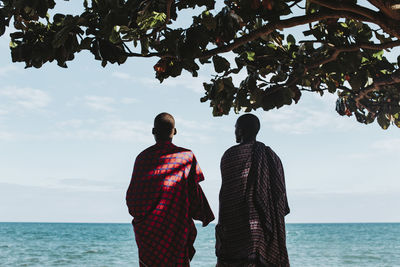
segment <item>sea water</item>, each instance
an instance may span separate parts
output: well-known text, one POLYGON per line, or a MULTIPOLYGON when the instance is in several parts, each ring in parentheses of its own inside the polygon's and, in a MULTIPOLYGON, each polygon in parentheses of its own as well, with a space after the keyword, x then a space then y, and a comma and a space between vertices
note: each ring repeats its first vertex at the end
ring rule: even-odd
MULTIPOLYGON (((35 266, 39 267, 60 266, 94 266, 98 267, 119 266, 138 266, 138 255, 131 224, 99 224, 77 223, 0 223, 0 266, 35 266)), ((291 266, 362 266, 400 266, 400 224, 370 223, 360 224, 287 224, 287 245, 291 266)), ((198 234, 195 244, 197 252, 190 266, 208 267, 215 266, 216 260, 214 249, 214 225, 203 228, 197 223, 198 234)))

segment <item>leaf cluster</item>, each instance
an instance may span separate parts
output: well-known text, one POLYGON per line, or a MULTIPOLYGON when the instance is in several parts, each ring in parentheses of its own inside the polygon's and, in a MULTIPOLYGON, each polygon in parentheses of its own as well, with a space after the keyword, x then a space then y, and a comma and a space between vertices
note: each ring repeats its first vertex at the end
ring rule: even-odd
POLYGON ((323 1, 317 0, 226 0, 220 10, 215 10, 215 0, 83 0, 84 11, 81 15, 55 14, 51 19, 47 11, 55 7, 54 0, 10 0, 0 2, 0 35, 4 34, 6 28, 13 22, 15 31, 11 33, 10 49, 13 62, 25 62, 26 67, 40 67, 47 62, 56 61, 59 66, 64 67, 82 50, 88 50, 104 67, 109 63, 123 64, 129 57, 157 57, 158 61, 154 66, 155 76, 160 82, 170 77, 178 77, 184 69, 196 77, 202 65, 212 64, 216 74, 210 81, 204 83, 205 95, 201 98, 201 102, 209 102, 215 116, 227 115, 232 110, 237 113, 243 111, 248 112, 261 108, 265 111, 299 102, 303 92, 313 92, 322 95, 326 93, 336 94, 338 98, 336 108, 339 115, 354 116, 359 123, 369 124, 376 120, 384 130, 392 124, 400 127, 400 78, 399 63, 387 57, 389 50, 400 45, 399 36, 400 14, 386 8, 389 1, 369 1, 376 9, 371 9, 358 0, 323 1), (177 27, 180 12, 192 8, 194 13, 192 23, 186 28, 177 27), (234 75, 244 75, 239 84, 233 84, 234 75))

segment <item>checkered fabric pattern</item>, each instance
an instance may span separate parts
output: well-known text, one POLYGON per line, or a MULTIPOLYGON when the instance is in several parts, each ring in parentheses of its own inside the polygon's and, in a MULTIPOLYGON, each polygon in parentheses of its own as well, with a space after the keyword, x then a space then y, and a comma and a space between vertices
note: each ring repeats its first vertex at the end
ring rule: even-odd
POLYGON ((286 245, 286 238, 284 217, 289 213, 289 209, 286 194, 284 175, 282 164, 279 158, 271 149, 260 142, 250 142, 231 147, 226 151, 221 160, 221 167, 222 183, 220 193, 219 221, 216 227, 216 252, 218 259, 218 266, 235 267, 264 266, 287 267, 289 263, 286 245))
POLYGON ((139 251, 140 266, 175 266, 188 266, 195 252, 193 245, 197 232, 193 219, 202 221, 204 227, 213 220, 214 216, 199 183, 205 179, 192 151, 178 147, 169 142, 159 142, 140 153, 136 159, 130 185, 127 192, 126 199, 129 212, 134 218, 132 222, 139 251))

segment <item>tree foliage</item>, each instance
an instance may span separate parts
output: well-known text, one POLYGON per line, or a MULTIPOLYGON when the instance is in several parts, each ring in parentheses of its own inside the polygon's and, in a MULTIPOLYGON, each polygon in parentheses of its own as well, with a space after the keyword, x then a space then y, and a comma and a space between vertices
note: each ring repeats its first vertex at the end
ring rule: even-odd
POLYGON ((162 81, 169 77, 178 77, 184 69, 196 77, 200 67, 206 64, 213 64, 215 73, 211 80, 204 83, 205 94, 200 101, 209 102, 215 116, 228 114, 232 108, 235 112, 259 109, 268 110, 299 102, 303 91, 308 91, 320 94, 329 93, 338 95, 336 110, 341 115, 354 116, 358 122, 368 124, 376 120, 384 130, 393 124, 400 128, 400 79, 399 60, 389 60, 384 52, 400 45, 400 0, 340 0, 336 1, 322 0, 228 0, 216 11, 214 0, 83 0, 84 11, 81 15, 55 14, 51 19, 47 12, 57 4, 52 0, 0 0, 0 35, 4 34, 6 27, 13 23, 10 46, 12 62, 25 62, 26 67, 40 68, 44 64, 55 60, 60 67, 67 67, 67 62, 74 59, 75 54, 83 50, 89 50, 103 67, 110 63, 122 64, 130 57, 158 57, 158 61, 154 66, 156 78, 162 81), (178 15, 186 9, 193 9, 196 13, 190 26, 183 28, 177 27, 178 15), (240 72, 247 76, 238 84, 234 85, 232 78, 240 72))

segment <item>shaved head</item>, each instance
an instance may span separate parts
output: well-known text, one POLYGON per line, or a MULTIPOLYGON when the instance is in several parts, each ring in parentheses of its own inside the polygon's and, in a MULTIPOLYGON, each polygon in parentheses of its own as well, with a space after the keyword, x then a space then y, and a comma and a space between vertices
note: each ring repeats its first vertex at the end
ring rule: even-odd
POLYGON ((154 122, 153 134, 155 135, 156 141, 165 141, 172 140, 173 135, 176 134, 175 125, 175 121, 172 115, 168 113, 164 112, 159 114, 155 117, 154 122))
POLYGON ((235 126, 236 128, 235 135, 236 133, 236 141, 239 143, 244 141, 248 141, 255 140, 258 133, 260 129, 260 122, 256 115, 250 114, 244 114, 238 118, 235 126))

